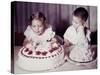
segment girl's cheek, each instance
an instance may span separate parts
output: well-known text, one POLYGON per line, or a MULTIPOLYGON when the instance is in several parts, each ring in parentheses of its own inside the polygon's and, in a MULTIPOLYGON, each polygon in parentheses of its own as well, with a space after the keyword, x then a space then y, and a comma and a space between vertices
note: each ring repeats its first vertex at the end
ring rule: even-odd
POLYGON ((40 31, 43 31, 45 29, 42 27, 41 26, 40 31))

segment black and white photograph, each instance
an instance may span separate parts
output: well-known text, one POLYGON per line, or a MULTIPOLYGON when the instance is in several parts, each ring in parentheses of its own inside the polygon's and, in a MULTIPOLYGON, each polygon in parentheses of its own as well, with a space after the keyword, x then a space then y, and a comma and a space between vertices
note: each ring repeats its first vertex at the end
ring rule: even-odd
POLYGON ((97 48, 98 44, 97 39, 97 31, 98 33, 97 24, 97 10, 98 6, 82 5, 60 4, 52 3, 32 2, 16 1, 12 1, 11 4, 11 72, 17 74, 33 73, 48 72, 70 71, 77 70, 97 69, 97 54, 98 50, 97 48))

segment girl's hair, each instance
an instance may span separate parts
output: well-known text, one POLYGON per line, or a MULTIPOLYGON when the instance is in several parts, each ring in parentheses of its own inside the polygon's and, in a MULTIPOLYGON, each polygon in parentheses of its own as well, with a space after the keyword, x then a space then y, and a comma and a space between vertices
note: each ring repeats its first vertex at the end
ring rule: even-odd
POLYGON ((84 8, 82 7, 77 8, 75 11, 74 9, 73 15, 78 17, 82 19, 84 21, 86 21, 88 17, 88 11, 84 8))
POLYGON ((37 19, 35 20, 40 20, 46 28, 47 26, 46 27, 47 23, 46 25, 46 19, 45 15, 41 12, 37 12, 36 14, 32 14, 30 17, 29 21, 29 25, 32 25, 32 20, 37 19))

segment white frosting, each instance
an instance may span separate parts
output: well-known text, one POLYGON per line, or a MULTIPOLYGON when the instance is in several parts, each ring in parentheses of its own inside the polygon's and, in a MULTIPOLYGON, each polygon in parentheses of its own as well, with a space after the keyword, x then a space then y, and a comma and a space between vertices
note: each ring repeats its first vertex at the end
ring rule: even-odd
POLYGON ((43 71, 47 70, 52 69, 61 65, 64 63, 64 53, 63 46, 62 48, 61 46, 57 52, 54 53, 56 54, 52 54, 48 56, 42 57, 44 56, 36 57, 38 56, 33 57, 29 56, 30 57, 25 56, 25 53, 24 56, 22 50, 23 50, 24 52, 25 48, 21 49, 19 52, 18 57, 19 57, 17 63, 19 67, 25 70, 34 71, 43 71))

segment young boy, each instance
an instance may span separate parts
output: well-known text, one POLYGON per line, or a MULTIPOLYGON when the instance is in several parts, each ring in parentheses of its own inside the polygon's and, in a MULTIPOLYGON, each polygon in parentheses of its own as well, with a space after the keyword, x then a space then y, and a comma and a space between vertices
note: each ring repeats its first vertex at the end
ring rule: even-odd
POLYGON ((64 35, 64 39, 65 43, 64 42, 64 47, 67 47, 73 45, 74 46, 72 50, 71 50, 69 54, 69 58, 74 61, 81 62, 85 62, 93 60, 92 55, 93 57, 93 55, 90 49, 89 50, 90 35, 90 31, 86 26, 86 22, 88 17, 88 13, 86 9, 82 7, 77 8, 73 13, 73 17, 72 24, 70 27, 69 26, 65 33, 64 35))

